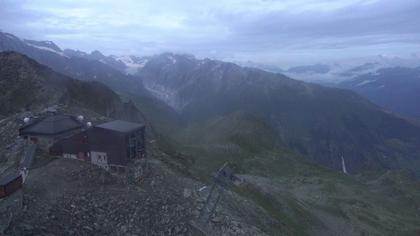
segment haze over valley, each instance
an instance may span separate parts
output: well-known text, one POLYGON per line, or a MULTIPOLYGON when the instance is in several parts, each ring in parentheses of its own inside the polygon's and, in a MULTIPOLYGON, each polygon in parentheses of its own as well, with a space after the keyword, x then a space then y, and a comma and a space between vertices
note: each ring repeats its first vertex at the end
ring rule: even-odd
POLYGON ((149 2, 124 0, 120 1, 0 1, 0 190, 0 209, 7 213, 0 217, 0 232, 9 235, 333 235, 417 235, 420 231, 420 54, 418 28, 420 4, 415 0, 331 1, 313 0, 285 1, 228 1, 224 3, 185 1, 163 1, 149 2))

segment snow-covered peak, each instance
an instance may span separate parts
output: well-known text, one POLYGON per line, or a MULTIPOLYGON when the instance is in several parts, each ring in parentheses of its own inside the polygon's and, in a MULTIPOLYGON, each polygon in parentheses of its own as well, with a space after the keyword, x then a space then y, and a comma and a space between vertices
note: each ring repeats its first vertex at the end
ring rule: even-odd
POLYGON ((344 60, 328 64, 330 71, 327 73, 317 73, 313 71, 309 71, 304 73, 295 73, 288 71, 282 72, 292 78, 298 79, 311 82, 330 83, 338 83, 343 81, 352 79, 358 76, 366 74, 377 74, 380 69, 396 67, 401 67, 414 68, 420 66, 420 57, 415 54, 407 57, 402 57, 378 55, 379 56, 362 58, 344 60))
POLYGON ((165 58, 167 60, 172 64, 175 64, 180 61, 198 61, 198 60, 195 56, 190 54, 180 53, 179 54, 170 52, 166 52, 158 55, 155 55, 155 57, 165 58))
POLYGON ((111 56, 116 60, 121 62, 126 66, 126 70, 125 70, 127 74, 135 74, 137 73, 139 69, 143 68, 147 63, 149 60, 149 58, 145 57, 139 57, 131 55, 124 55, 120 56, 111 56))
POLYGON ((168 58, 171 62, 173 64, 175 64, 177 62, 176 58, 175 58, 171 55, 169 55, 168 58))
POLYGON ((79 50, 67 49, 63 50, 64 54, 70 57, 87 57, 88 55, 87 53, 79 50))
POLYGON ((39 46, 31 44, 28 43, 27 45, 32 47, 47 51, 55 53, 62 56, 66 56, 62 53, 63 52, 57 51, 48 47, 39 46))
POLYGON ((11 34, 7 33, 0 32, 2 34, 8 38, 12 40, 21 40, 21 39, 11 34))
POLYGON ((67 57, 63 52, 57 45, 50 41, 44 41, 26 40, 26 39, 22 41, 28 46, 42 50, 52 52, 57 54, 63 56, 67 57))
POLYGON ((36 44, 27 43, 28 46, 42 50, 47 51, 58 54, 58 55, 62 56, 67 57, 62 51, 60 51, 53 49, 49 47, 34 45, 36 44))
POLYGON ((45 41, 27 40, 25 38, 24 42, 29 45, 32 46, 40 47, 44 48, 48 48, 57 52, 62 52, 62 50, 55 44, 51 41, 45 41))
POLYGON ((361 82, 356 85, 358 87, 371 83, 375 82, 377 80, 366 79, 368 80, 365 80, 361 82))
POLYGON ((50 46, 56 45, 51 41, 39 41, 42 43, 48 45, 52 45, 50 46))
POLYGON ((93 51, 89 54, 94 57, 102 58, 105 57, 100 51, 96 50, 93 51))

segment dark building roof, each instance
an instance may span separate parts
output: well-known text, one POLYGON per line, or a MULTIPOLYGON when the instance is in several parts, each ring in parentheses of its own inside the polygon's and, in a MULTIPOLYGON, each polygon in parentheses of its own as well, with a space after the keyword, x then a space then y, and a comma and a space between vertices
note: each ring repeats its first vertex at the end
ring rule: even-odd
POLYGON ((15 173, 9 174, 1 177, 0 180, 0 186, 2 186, 6 185, 16 179, 20 177, 21 176, 20 173, 16 172, 15 173))
POLYGON ((133 131, 143 127, 145 126, 143 124, 135 123, 120 120, 116 120, 95 126, 101 128, 125 133, 133 131))
POLYGON ((19 129, 19 134, 22 135, 56 135, 67 132, 73 130, 82 128, 84 124, 78 120, 74 117, 69 115, 59 115, 55 114, 51 115, 37 119, 19 129))

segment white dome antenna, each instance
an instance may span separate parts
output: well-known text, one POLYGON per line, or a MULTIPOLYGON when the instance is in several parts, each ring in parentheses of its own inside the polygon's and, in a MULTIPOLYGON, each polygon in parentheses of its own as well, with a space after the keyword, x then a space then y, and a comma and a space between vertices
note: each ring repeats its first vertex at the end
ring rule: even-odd
POLYGON ((92 123, 90 122, 88 122, 86 123, 87 127, 91 127, 92 125, 92 123))
POLYGON ((84 119, 85 118, 81 115, 80 115, 76 118, 80 121, 83 121, 84 119))
POLYGON ((30 118, 28 117, 26 117, 23 119, 24 123, 28 123, 30 120, 30 118))

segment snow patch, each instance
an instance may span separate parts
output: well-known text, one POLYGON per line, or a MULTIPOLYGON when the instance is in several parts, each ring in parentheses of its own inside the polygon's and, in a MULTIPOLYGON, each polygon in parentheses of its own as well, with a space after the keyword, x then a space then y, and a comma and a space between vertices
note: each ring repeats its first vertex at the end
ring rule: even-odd
POLYGON ((342 164, 342 170, 344 174, 347 174, 347 171, 345 161, 343 156, 341 156, 342 164))
POLYGON ((143 61, 137 64, 140 68, 143 68, 149 60, 147 59, 143 59, 145 60, 141 60, 143 61))
POLYGON ((168 55, 168 59, 171 60, 172 64, 175 64, 177 61, 174 57, 170 55, 169 57, 168 55))
POLYGON ((13 35, 9 34, 5 34, 6 36, 7 37, 11 39, 15 40, 17 40, 15 39, 20 40, 19 38, 13 35))
POLYGON ((363 81, 357 84, 356 86, 361 86, 371 83, 375 82, 377 80, 367 80, 363 81))
POLYGON ((136 58, 133 56, 126 55, 122 56, 114 56, 114 59, 121 62, 127 67, 126 69, 126 73, 129 74, 133 74, 137 73, 137 71, 145 66, 149 60, 146 58, 136 58))
POLYGON ((176 90, 168 88, 164 86, 156 84, 151 84, 145 83, 144 85, 147 90, 158 99, 164 102, 174 109, 175 111, 179 112, 187 105, 187 101, 181 101, 176 90))
POLYGON ((58 51, 51 48, 41 46, 33 45, 35 44, 25 43, 29 46, 39 49, 55 53, 64 57, 65 57, 69 58, 62 52, 58 51))

